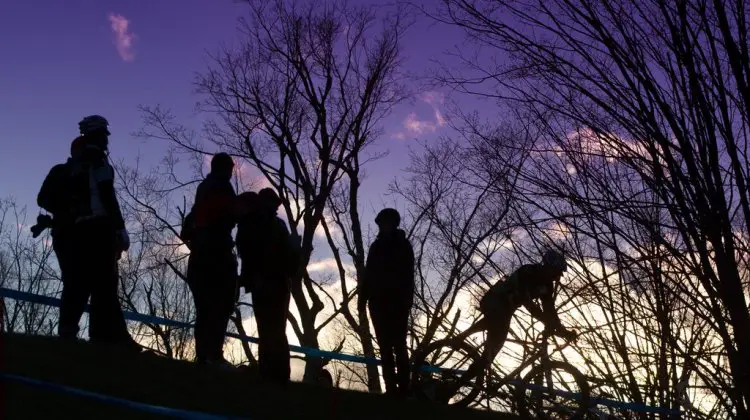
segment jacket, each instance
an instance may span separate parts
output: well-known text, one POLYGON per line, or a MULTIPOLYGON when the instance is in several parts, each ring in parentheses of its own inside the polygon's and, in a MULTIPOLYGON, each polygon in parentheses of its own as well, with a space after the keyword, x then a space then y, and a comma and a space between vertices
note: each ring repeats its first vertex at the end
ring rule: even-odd
POLYGON ((480 302, 480 309, 484 314, 501 313, 509 315, 521 306, 525 306, 534 317, 553 327, 560 327, 560 322, 554 305, 554 279, 549 276, 541 264, 528 264, 520 267, 515 271, 504 281, 495 283, 482 298, 480 302), (541 312, 534 303, 534 299, 540 299, 542 304, 541 312))
POLYGON ((205 250, 230 250, 234 245, 232 237, 232 231, 236 223, 235 208, 236 194, 229 180, 222 179, 210 173, 198 186, 194 204, 190 214, 191 224, 191 251, 203 252, 205 250))
POLYGON ((299 263, 300 253, 299 246, 295 243, 284 221, 277 216, 267 217, 256 214, 252 214, 239 221, 237 235, 237 247, 242 263, 242 272, 243 284, 246 288, 251 286, 253 282, 260 278, 277 280, 282 278, 287 280, 295 273, 299 263))
POLYGON ((391 237, 379 235, 370 247, 366 263, 365 274, 360 286, 361 299, 378 302, 384 302, 400 303, 411 306, 413 302, 415 269, 415 263, 413 249, 403 230, 397 229, 391 237))
POLYGON ((97 150, 87 150, 82 156, 75 158, 69 158, 66 163, 53 167, 43 184, 37 199, 39 205, 53 214, 57 227, 74 225, 87 220, 105 218, 115 231, 126 228, 114 187, 114 170, 102 152, 97 150))

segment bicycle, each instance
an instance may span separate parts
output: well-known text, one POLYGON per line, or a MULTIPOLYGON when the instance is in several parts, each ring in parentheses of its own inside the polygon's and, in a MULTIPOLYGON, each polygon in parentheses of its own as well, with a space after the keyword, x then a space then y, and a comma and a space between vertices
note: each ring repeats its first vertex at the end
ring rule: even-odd
POLYGON ((492 371, 491 361, 481 361, 481 373, 464 381, 456 373, 465 372, 467 367, 481 359, 481 352, 467 340, 473 334, 484 330, 483 319, 480 319, 465 331, 453 337, 435 341, 414 355, 412 382, 415 394, 418 398, 435 400, 458 406, 465 407, 475 402, 481 394, 491 399, 500 395, 500 389, 506 385, 514 385, 511 397, 517 411, 523 418, 559 419, 583 419, 589 411, 590 397, 590 388, 585 377, 578 369, 566 362, 551 360, 549 356, 549 333, 543 333, 540 344, 538 339, 533 342, 539 344, 539 350, 535 352, 518 367, 509 373, 501 377, 492 371), (491 376, 494 380, 492 384, 484 385, 482 379, 486 376, 491 376), (522 378, 521 372, 538 361, 522 378), (436 373, 440 378, 433 378, 436 373), (562 403, 557 400, 568 401, 562 403), (457 353, 460 357, 454 358, 457 353))

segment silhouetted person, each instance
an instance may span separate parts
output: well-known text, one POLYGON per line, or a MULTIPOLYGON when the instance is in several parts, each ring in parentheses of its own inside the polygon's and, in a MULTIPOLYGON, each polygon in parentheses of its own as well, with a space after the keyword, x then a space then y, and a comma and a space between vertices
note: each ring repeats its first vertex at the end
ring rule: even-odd
MULTIPOLYGON (((474 362, 461 376, 460 383, 465 383, 480 374, 492 361, 502 348, 507 337, 513 315, 519 307, 524 306, 533 317, 544 323, 546 331, 572 341, 576 336, 575 331, 568 330, 562 325, 555 309, 554 292, 555 286, 567 269, 567 263, 563 254, 553 250, 547 250, 543 256, 541 264, 526 264, 515 270, 506 280, 495 283, 485 294, 480 301, 479 309, 484 316, 474 327, 477 331, 485 330, 487 334, 483 353, 481 359, 474 362), (534 303, 535 298, 541 300, 541 308, 534 303)), ((457 389, 445 389, 439 400, 448 400, 457 389)))
POLYGON ((379 228, 379 234, 370 247, 366 264, 366 271, 360 289, 359 302, 360 308, 369 303, 370 313, 381 353, 383 373, 387 394, 397 396, 405 396, 408 392, 410 377, 410 371, 407 347, 408 319, 413 302, 414 286, 414 256, 412 247, 403 230, 398 228, 400 221, 400 215, 395 209, 386 208, 377 215, 375 221, 379 228))
POLYGON ((65 299, 67 304, 61 311, 60 328, 63 336, 73 337, 89 296, 91 300, 89 335, 92 342, 122 345, 127 348, 139 351, 141 347, 134 342, 128 332, 118 298, 118 272, 117 261, 123 252, 129 250, 130 242, 115 191, 114 182, 114 170, 108 162, 108 138, 110 134, 107 119, 97 115, 91 115, 78 122, 81 135, 75 142, 73 155, 67 164, 69 169, 68 190, 72 225, 70 232, 70 277, 65 279, 67 291, 65 299))
POLYGON ((277 211, 282 202, 274 190, 267 188, 259 191, 256 206, 250 217, 243 219, 238 229, 238 249, 243 262, 243 282, 249 285, 252 296, 254 314, 258 327, 259 349, 259 372, 262 379, 286 386, 290 378, 290 358, 286 332, 287 316, 290 299, 290 281, 299 261, 296 245, 292 243, 290 234, 285 222, 276 216, 277 211))
POLYGON ((212 159, 210 172, 197 189, 195 200, 190 216, 192 220, 190 239, 191 252, 188 264, 188 283, 194 298, 196 310, 196 320, 194 332, 196 349, 196 360, 200 363, 211 363, 228 364, 222 355, 227 325, 236 301, 237 277, 237 262, 233 252, 234 244, 231 233, 236 223, 236 194, 230 182, 234 166, 232 159, 227 153, 218 153, 212 159))
POLYGON ((84 289, 80 281, 73 278, 72 255, 73 244, 71 235, 75 220, 72 212, 71 193, 70 185, 73 159, 80 159, 83 148, 83 135, 72 141, 70 151, 71 157, 64 163, 53 166, 43 182, 37 197, 37 204, 51 214, 51 218, 38 219, 38 224, 31 228, 35 238, 45 229, 51 228, 52 245, 59 265, 63 284, 58 331, 60 337, 68 339, 76 339, 79 331, 79 323, 82 313, 82 309, 77 309, 81 305, 76 303, 83 299, 81 295, 84 289))

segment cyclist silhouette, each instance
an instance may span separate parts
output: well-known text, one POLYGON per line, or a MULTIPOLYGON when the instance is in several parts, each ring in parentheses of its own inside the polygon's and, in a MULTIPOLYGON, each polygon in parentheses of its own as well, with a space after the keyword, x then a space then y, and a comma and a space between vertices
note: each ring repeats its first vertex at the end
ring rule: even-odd
MULTIPOLYGON (((491 363, 502 348, 509 332, 511 320, 516 310, 522 306, 526 308, 533 317, 544 323, 546 331, 570 340, 574 339, 577 335, 574 331, 565 329, 562 325, 555 309, 554 294, 554 287, 567 269, 567 264, 563 255, 557 251, 549 250, 543 256, 541 264, 529 264, 521 266, 510 275, 507 280, 494 284, 480 300, 479 310, 484 316, 471 328, 472 332, 487 331, 487 337, 482 357, 472 364, 461 377, 461 382, 468 382, 477 376, 491 363), (534 299, 541 299, 541 308, 535 304, 534 299)), ((450 389, 441 397, 448 399, 456 390, 450 389)))

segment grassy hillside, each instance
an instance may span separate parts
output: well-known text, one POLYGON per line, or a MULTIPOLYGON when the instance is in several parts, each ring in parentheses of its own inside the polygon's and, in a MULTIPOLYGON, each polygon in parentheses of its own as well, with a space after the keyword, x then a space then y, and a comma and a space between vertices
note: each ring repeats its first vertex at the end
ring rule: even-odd
MULTIPOLYGON (((515 416, 453 408, 417 401, 395 401, 383 396, 351 391, 323 389, 312 385, 296 383, 286 392, 256 382, 241 372, 198 366, 191 363, 170 360, 152 355, 127 355, 110 348, 103 348, 85 343, 63 343, 55 338, 5 334, 0 363, 4 372, 20 375, 144 403, 188 410, 253 419, 437 419, 441 418, 474 420, 489 419, 515 419, 515 416)), ((8 381, 2 384, 3 419, 47 419, 66 418, 89 419, 159 419, 168 418, 51 390, 8 381)))

